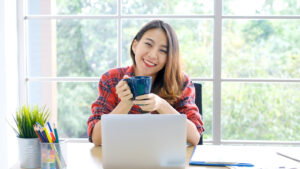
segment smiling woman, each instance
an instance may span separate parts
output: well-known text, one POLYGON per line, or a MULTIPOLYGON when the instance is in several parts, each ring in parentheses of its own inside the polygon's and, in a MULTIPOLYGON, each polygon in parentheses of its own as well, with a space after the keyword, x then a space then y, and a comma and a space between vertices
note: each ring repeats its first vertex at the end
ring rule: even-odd
POLYGON ((170 25, 160 20, 155 20, 146 24, 137 34, 132 40, 130 52, 133 65, 127 67, 111 69, 101 77, 99 84, 99 97, 92 105, 92 114, 88 120, 88 133, 90 141, 97 145, 101 145, 102 141, 101 136, 101 116, 104 114, 140 114, 146 111, 152 114, 186 114, 187 118, 187 142, 195 145, 199 142, 200 136, 204 130, 203 125, 202 118, 195 103, 195 89, 191 80, 182 72, 180 64, 179 46, 176 34, 170 25), (151 76, 153 85, 150 94, 139 95, 134 101, 132 93, 126 81, 122 80, 131 76, 151 76))
POLYGON ((134 72, 136 76, 147 75, 152 77, 154 83, 153 87, 153 91, 172 104, 177 98, 181 93, 181 84, 183 81, 183 74, 182 69, 180 64, 179 46, 176 34, 172 28, 167 24, 163 25, 163 22, 157 22, 153 21, 146 25, 138 32, 133 41, 131 45, 130 53, 133 64, 135 68, 134 72), (156 81, 156 76, 159 77, 156 81), (154 66, 150 66, 149 63, 153 65, 154 66))

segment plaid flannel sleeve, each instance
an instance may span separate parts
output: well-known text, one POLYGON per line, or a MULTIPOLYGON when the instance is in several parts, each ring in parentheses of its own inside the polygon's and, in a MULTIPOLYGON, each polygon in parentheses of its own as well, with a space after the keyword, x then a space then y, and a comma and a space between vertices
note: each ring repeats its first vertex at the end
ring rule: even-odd
POLYGON ((100 80, 98 85, 99 95, 98 99, 92 104, 91 109, 92 114, 88 119, 87 123, 88 127, 88 133, 89 141, 92 142, 92 132, 95 125, 101 119, 101 115, 110 113, 116 106, 117 102, 117 98, 118 98, 115 93, 115 87, 114 80, 108 76, 107 75, 103 75, 100 80))
POLYGON ((196 104, 195 103, 195 89, 194 84, 189 80, 187 78, 184 84, 184 90, 180 99, 174 107, 176 110, 182 114, 186 114, 187 118, 188 119, 195 124, 195 125, 197 129, 200 134, 201 135, 204 130, 202 118, 199 112, 199 110, 196 104))

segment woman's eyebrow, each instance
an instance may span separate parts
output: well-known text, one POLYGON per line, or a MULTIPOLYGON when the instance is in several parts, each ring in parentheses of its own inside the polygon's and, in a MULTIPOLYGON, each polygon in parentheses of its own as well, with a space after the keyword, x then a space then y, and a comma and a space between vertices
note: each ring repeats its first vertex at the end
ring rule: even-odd
POLYGON ((154 43, 156 42, 150 38, 145 38, 148 40, 154 43))
MULTIPOLYGON (((148 40, 152 42, 152 43, 156 43, 155 42, 154 40, 150 38, 146 38, 146 40, 148 40)), ((167 46, 165 45, 161 45, 162 47, 167 48, 167 46)))

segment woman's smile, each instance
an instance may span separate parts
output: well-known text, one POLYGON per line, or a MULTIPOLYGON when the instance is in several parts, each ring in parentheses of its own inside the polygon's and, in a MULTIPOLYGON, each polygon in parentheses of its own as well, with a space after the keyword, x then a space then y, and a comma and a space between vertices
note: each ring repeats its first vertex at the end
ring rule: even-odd
POLYGON ((151 68, 156 66, 157 64, 154 63, 148 60, 144 59, 143 58, 144 63, 146 66, 151 68))

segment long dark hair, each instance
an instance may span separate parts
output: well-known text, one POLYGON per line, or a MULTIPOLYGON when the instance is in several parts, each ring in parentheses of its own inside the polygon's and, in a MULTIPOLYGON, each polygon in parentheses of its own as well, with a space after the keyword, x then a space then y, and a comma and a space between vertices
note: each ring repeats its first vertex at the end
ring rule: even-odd
POLYGON ((145 25, 136 35, 133 40, 131 44, 130 51, 131 59, 132 57, 134 67, 136 67, 135 56, 134 51, 133 53, 132 47, 134 40, 140 41, 145 32, 151 29, 155 29, 160 28, 166 35, 168 40, 167 57, 167 61, 165 67, 161 70, 158 73, 152 86, 152 92, 158 95, 163 98, 171 104, 174 104, 180 96, 182 92, 184 78, 181 66, 180 65, 179 45, 176 33, 170 25, 160 20, 153 20, 145 25))

